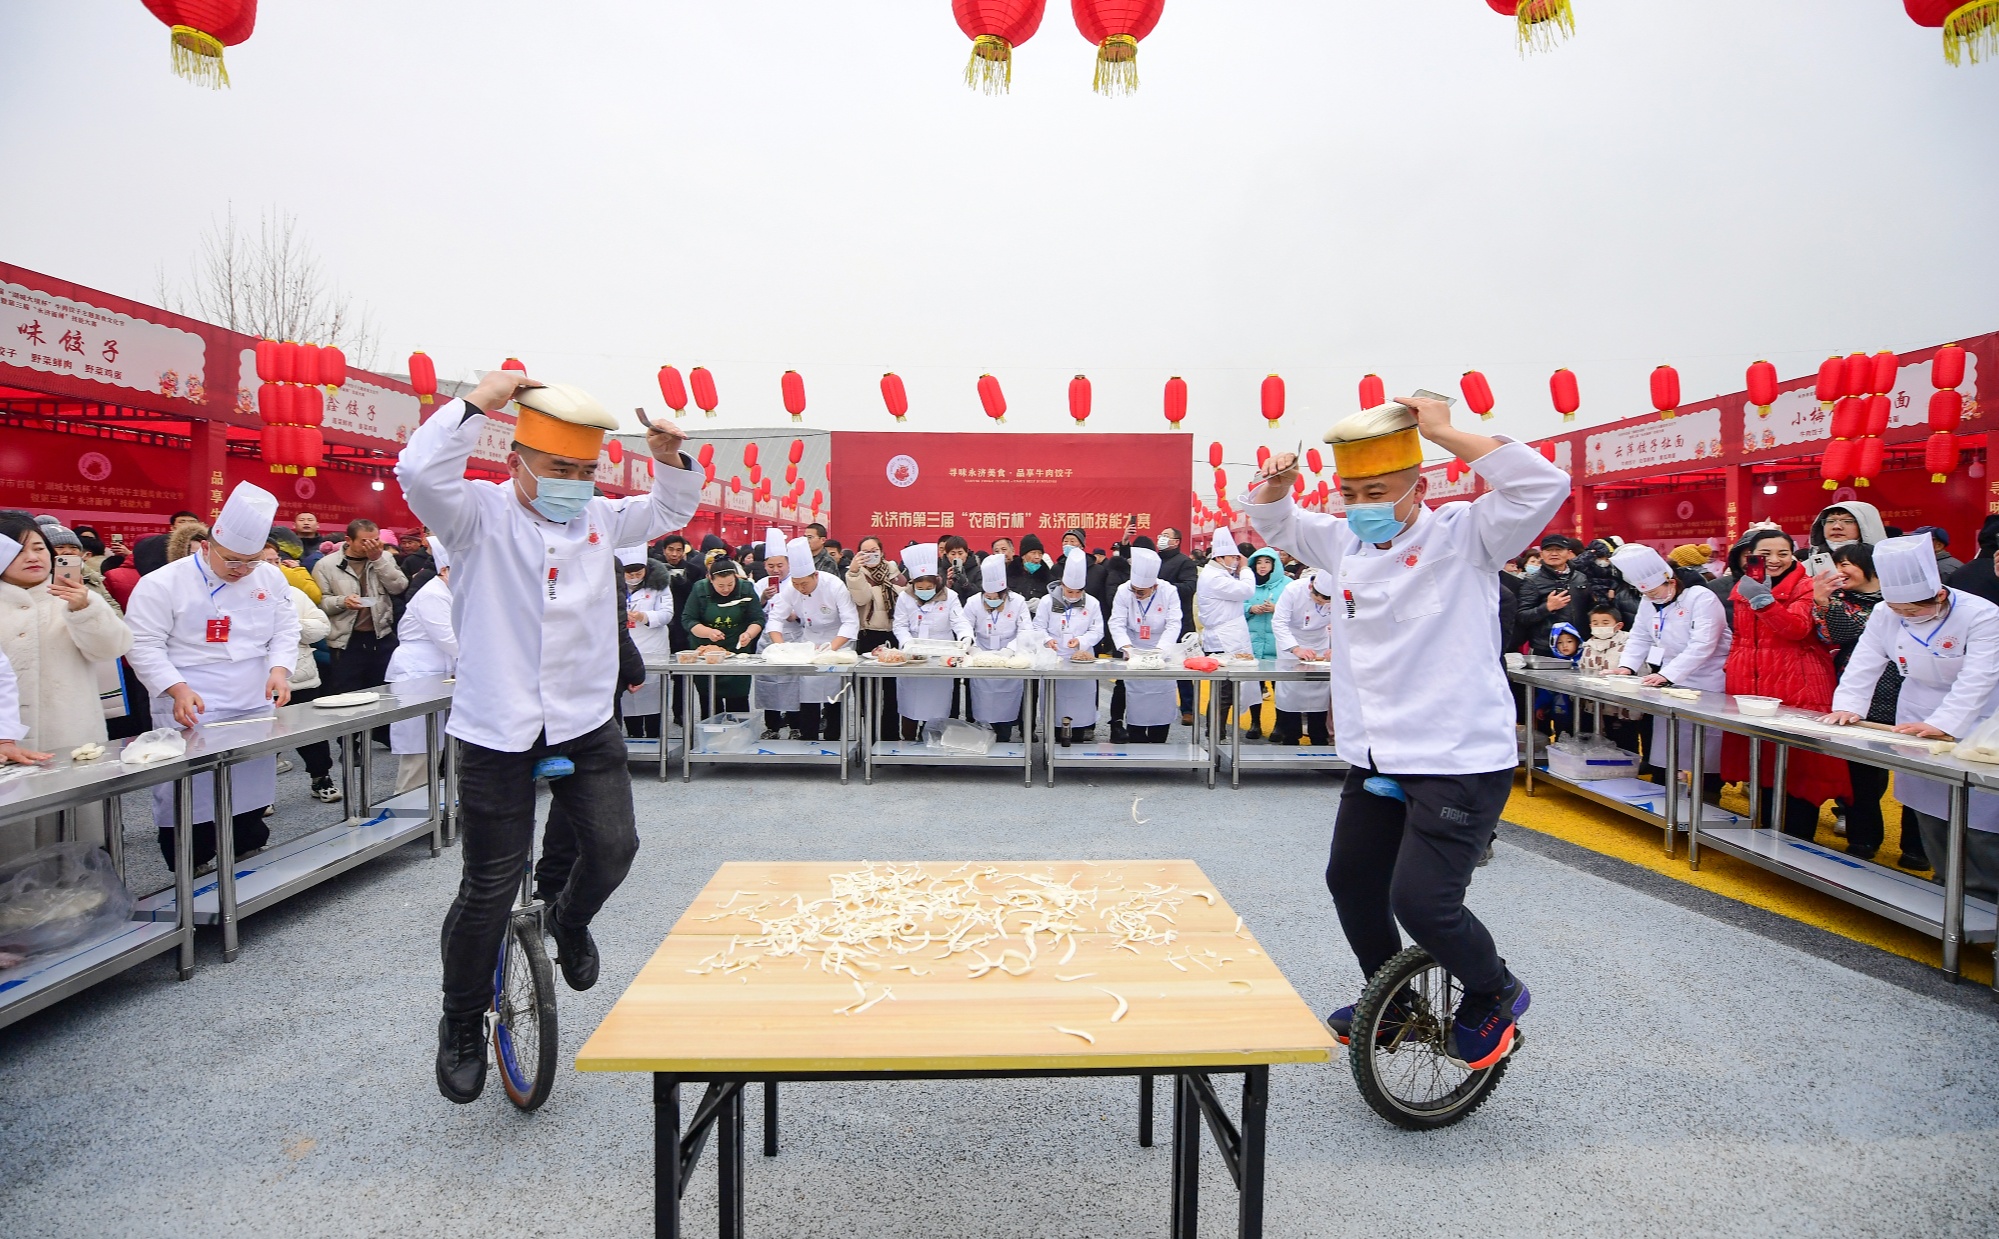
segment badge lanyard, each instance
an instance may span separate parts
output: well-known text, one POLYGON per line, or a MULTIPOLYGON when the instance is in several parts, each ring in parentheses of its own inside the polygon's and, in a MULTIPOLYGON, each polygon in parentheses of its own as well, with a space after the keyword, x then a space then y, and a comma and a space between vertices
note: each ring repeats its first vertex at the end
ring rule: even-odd
POLYGON ((1954 606, 1954 596, 1948 597, 1944 607, 1937 619, 1936 624, 1931 630, 1928 639, 1917 635, 1910 627, 1909 622, 1905 619, 1900 620, 1903 631, 1926 650, 1931 650, 1931 644, 1936 638, 1952 613, 1954 606))
MULTIPOLYGON (((231 618, 222 612, 215 602, 216 595, 229 583, 225 580, 215 584, 209 589, 207 597, 213 616, 205 622, 205 641, 209 644, 227 644, 230 638, 231 618)), ((205 585, 211 580, 200 557, 201 552, 196 552, 196 565, 205 585)))
POLYGON ((1153 594, 1143 600, 1144 604, 1138 611, 1137 617, 1140 628, 1138 640, 1151 640, 1151 626, 1145 622, 1152 604, 1158 597, 1158 587, 1155 587, 1153 594))

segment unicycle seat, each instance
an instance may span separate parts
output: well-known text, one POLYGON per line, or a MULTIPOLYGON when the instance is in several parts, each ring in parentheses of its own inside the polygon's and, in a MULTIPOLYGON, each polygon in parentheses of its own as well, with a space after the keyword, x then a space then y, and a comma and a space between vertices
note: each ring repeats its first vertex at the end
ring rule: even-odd
POLYGON ((576 768, 574 762, 569 758, 557 755, 542 758, 535 763, 532 777, 537 780, 552 780, 573 774, 576 768))

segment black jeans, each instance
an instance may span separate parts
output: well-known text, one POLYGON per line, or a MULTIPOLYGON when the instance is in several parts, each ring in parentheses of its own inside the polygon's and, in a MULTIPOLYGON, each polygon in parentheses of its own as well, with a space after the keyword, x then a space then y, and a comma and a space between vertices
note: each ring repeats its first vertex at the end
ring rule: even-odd
POLYGON ((1854 797, 1846 810, 1848 851, 1871 855, 1879 849, 1884 840, 1885 826, 1881 804, 1889 783, 1889 770, 1849 760, 1847 764, 1854 797))
POLYGON ((1402 948, 1397 922, 1472 994, 1491 995, 1503 991, 1508 973, 1488 931, 1464 905, 1464 893, 1491 839, 1513 783, 1512 769, 1467 775, 1396 775, 1408 802, 1363 791, 1363 782, 1377 771, 1355 767, 1346 775, 1325 875, 1345 934, 1365 976, 1371 976, 1402 948))
MULTIPOLYGON (((332 651, 331 662, 323 675, 324 693, 332 695, 372 688, 384 684, 389 662, 397 645, 397 639, 393 633, 385 635, 372 632, 353 631, 345 649, 332 651)), ((373 728, 373 739, 385 745, 389 743, 388 727, 373 728)))
MULTIPOLYGON (((263 808, 259 807, 232 816, 232 834, 234 855, 240 859, 248 852, 266 846, 271 836, 263 808)), ((217 849, 215 823, 210 821, 195 824, 191 847, 191 860, 197 869, 215 858, 217 849)), ((175 859, 176 827, 158 828, 159 845, 169 870, 173 870, 175 859)))
MULTIPOLYGON (((897 711, 896 680, 888 677, 882 684, 882 713, 878 729, 879 739, 892 741, 899 739, 901 730, 897 711)), ((862 630, 853 645, 858 657, 880 647, 893 645, 894 637, 893 631, 862 630)))
POLYGON ((625 741, 615 717, 587 734, 553 746, 540 739, 523 753, 502 752, 459 742, 459 793, 464 830, 462 884, 441 928, 444 1014, 469 1017, 485 1010, 490 1003, 493 968, 518 886, 533 849, 535 818, 534 765, 543 757, 561 754, 575 763, 575 773, 550 782, 553 799, 541 866, 537 866, 537 890, 551 894, 550 916, 566 927, 586 926, 628 874, 638 847, 625 741))
POLYGON ((1784 833, 1793 837, 1810 840, 1815 838, 1820 810, 1819 806, 1794 795, 1785 794, 1781 820, 1777 814, 1775 788, 1767 785, 1759 788, 1761 820, 1776 826, 1784 833))

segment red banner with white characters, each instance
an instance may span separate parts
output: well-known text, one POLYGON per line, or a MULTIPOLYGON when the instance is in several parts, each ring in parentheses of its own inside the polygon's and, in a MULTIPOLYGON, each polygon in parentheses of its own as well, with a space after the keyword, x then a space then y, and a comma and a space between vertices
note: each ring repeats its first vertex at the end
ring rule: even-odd
POLYGON ((1038 534, 1051 554, 1058 550, 1066 529, 1084 528, 1092 546, 1109 546, 1120 534, 1128 517, 1136 516, 1140 532, 1156 537, 1163 526, 1187 530, 1193 445, 1191 434, 1102 434, 835 432, 831 435, 833 534, 849 547, 871 532, 893 548, 950 534, 962 535, 976 549, 985 549, 995 538, 1038 534))

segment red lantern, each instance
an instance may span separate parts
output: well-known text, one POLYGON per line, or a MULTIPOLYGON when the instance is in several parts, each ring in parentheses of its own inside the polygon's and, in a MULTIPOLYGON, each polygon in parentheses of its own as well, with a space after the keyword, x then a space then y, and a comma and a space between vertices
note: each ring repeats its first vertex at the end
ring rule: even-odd
POLYGON ((256 375, 261 382, 268 383, 276 381, 275 368, 277 341, 266 338, 259 338, 254 348, 256 375))
POLYGON ((1315 447, 1307 450, 1306 457, 1306 462, 1311 472, 1315 475, 1323 473, 1323 458, 1319 449, 1315 447))
POLYGON ((1458 481, 1468 466, 1460 459, 1454 458, 1446 464, 1446 473, 1447 481, 1454 484, 1458 481))
POLYGON ((1904 0, 1906 14, 1918 25, 1942 30, 1945 59, 1953 66, 1999 56, 1999 0, 1904 0))
POLYGON ((1925 444, 1924 466, 1931 474, 1931 482, 1938 484, 1945 483, 1958 462, 1959 452, 1953 435, 1948 432, 1938 432, 1930 435, 1925 444))
POLYGON ((1261 407, 1263 415, 1271 428, 1277 428, 1285 411, 1285 384, 1281 377, 1273 373, 1266 376, 1261 387, 1261 407))
POLYGON ((1575 23, 1569 0, 1487 0, 1489 7, 1498 14, 1515 19, 1517 45, 1523 55, 1530 50, 1549 51, 1575 33, 1575 23))
POLYGON ((1383 380, 1377 374, 1369 373, 1360 380, 1358 388, 1359 403, 1362 410, 1374 408, 1387 402, 1383 380))
POLYGON ((745 442, 742 453, 742 458, 744 465, 753 468, 757 466, 759 458, 758 444, 753 440, 745 442))
POLYGON ((434 365, 431 359, 421 351, 411 353, 408 362, 410 384, 417 394, 421 405, 432 404, 437 391, 437 383, 434 365))
POLYGON ((985 374, 979 378, 977 386, 979 397, 986 415, 997 423, 1003 424, 1007 406, 998 380, 990 374, 985 374))
POLYGON ((1044 13, 1045 0, 953 0, 954 15, 962 31, 973 40, 972 53, 965 72, 966 86, 992 94, 1006 93, 1010 89, 1012 49, 1036 34, 1044 13))
POLYGON ((1932 431, 1953 431, 1961 421, 1963 399, 1956 390, 1939 390, 1932 394, 1927 407, 1927 422, 1932 431))
POLYGON ((883 375, 880 382, 881 393, 886 407, 897 423, 903 422, 909 407, 904 383, 897 374, 890 372, 883 375))
POLYGON ((1556 447, 1554 441, 1543 441, 1539 448, 1540 453, 1550 464, 1554 463, 1556 456, 1556 447))
POLYGON ((1462 393, 1470 409, 1482 418, 1489 418, 1495 402, 1489 383, 1481 371, 1471 370, 1463 373, 1460 384, 1462 393))
POLYGON ((1820 403, 1823 410, 1830 411, 1834 403, 1844 396, 1844 368, 1842 359, 1835 356, 1827 358, 1818 371, 1815 387, 1815 397, 1820 403))
POLYGON ((527 369, 522 361, 513 357, 507 357, 502 364, 501 369, 515 371, 525 374, 527 369))
POLYGON ((1184 379, 1178 376, 1173 376, 1166 382, 1164 390, 1164 414, 1172 429, 1179 430, 1186 415, 1188 404, 1188 387, 1184 379))
POLYGON ((1564 422, 1572 421, 1580 403, 1578 382, 1573 372, 1564 367, 1553 372, 1550 381, 1550 390, 1552 403, 1564 422))
POLYGON ((822 505, 823 499, 823 492, 819 490, 815 489, 812 496, 811 507, 814 512, 818 511, 822 505))
POLYGON ((284 394, 288 389, 285 385, 269 382, 261 384, 257 391, 257 401, 260 420, 264 425, 268 426, 284 422, 287 405, 284 394))
POLYGON ((748 469, 749 480, 753 486, 761 487, 765 480, 760 465, 751 464, 748 469))
POLYGON ((1866 433, 1866 400, 1861 397, 1844 397, 1835 404, 1831 419, 1830 432, 1833 439, 1857 439, 1866 433))
POLYGON ((710 484, 714 483, 716 476, 715 468, 712 463, 704 463, 702 467, 704 476, 704 485, 710 484))
POLYGON ((308 343, 300 343, 297 347, 297 370, 294 376, 294 381, 304 384, 317 384, 321 382, 320 351, 319 347, 308 343))
POLYGON ((791 415, 793 423, 802 422, 802 415, 806 407, 806 397, 802 376, 794 370, 787 370, 781 378, 781 387, 784 406, 791 415))
POLYGON ((618 464, 622 462, 623 456, 623 446, 621 441, 615 437, 609 437, 606 444, 606 453, 611 463, 618 464))
POLYGON ((324 400, 318 388, 308 386, 292 387, 290 415, 288 419, 293 424, 316 427, 323 423, 324 413, 324 400))
POLYGON ((1867 398, 1866 405, 1865 437, 1878 437, 1884 434, 1888 427, 1892 414, 1892 403, 1889 395, 1876 393, 1867 398))
POLYGON ((1305 493, 1305 484, 1302 476, 1295 476, 1292 488, 1294 500, 1298 500, 1302 499, 1305 493))
POLYGON ((155 17, 170 27, 170 46, 173 72, 186 80, 215 89, 229 86, 223 48, 240 44, 252 35, 256 17, 256 0, 142 0, 155 17))
POLYGON ((1750 402, 1758 407, 1758 417, 1767 417, 1777 395, 1778 377, 1776 369, 1768 360, 1758 360, 1749 366, 1746 373, 1746 387, 1750 402))
POLYGON ((282 341, 277 344, 273 351, 274 360, 272 381, 289 383, 300 381, 300 347, 296 341, 282 341))
POLYGON ((740 494, 742 490, 742 485, 740 476, 732 475, 729 484, 730 489, 732 493, 740 494))
POLYGON ((1266 465, 1271 455, 1270 450, 1265 446, 1259 446, 1256 450, 1255 454, 1258 467, 1262 468, 1266 465))
POLYGON ((1939 389, 1955 389, 1963 383, 1966 369, 1966 352, 1961 346, 1950 344, 1939 348, 1932 361, 1932 386, 1939 389))
POLYGON ((1836 488, 1840 479, 1853 476, 1859 440, 1847 438, 1836 438, 1826 446, 1821 459, 1821 475, 1824 480, 1824 489, 1831 490, 1836 488))
POLYGON ((1875 354, 1872 359, 1872 376, 1870 387, 1871 393, 1887 393, 1895 390, 1898 378, 1898 357, 1893 351, 1883 350, 1875 354))
POLYGON ((690 373, 688 377, 694 401, 707 417, 712 417, 719 402, 715 381, 711 372, 704 367, 697 366, 690 373))
POLYGON ((1072 10, 1079 32, 1098 48, 1092 89, 1107 96, 1134 92, 1138 87, 1137 55, 1139 41, 1151 33, 1163 11, 1164 0, 1072 0, 1072 10))
POLYGON ((657 376, 658 385, 665 403, 672 409, 677 416, 682 413, 688 402, 687 390, 680 373, 675 366, 668 364, 659 369, 657 376))
POLYGON ((1226 504, 1227 488, 1227 476, 1225 470, 1218 468, 1214 472, 1214 488, 1219 503, 1226 504))
POLYGON ((1872 479, 1880 473, 1883 461, 1884 445, 1882 439, 1869 437, 1857 440, 1858 450, 1853 472, 1856 486, 1869 486, 1872 479))
POLYGON ((1224 459, 1224 448, 1218 441, 1211 443, 1208 455, 1210 467, 1220 467, 1224 459))
POLYGON ((330 396, 347 381, 347 363, 343 351, 336 346, 325 346, 321 349, 320 360, 320 384, 326 388, 330 396))
POLYGON ((1664 420, 1675 418, 1680 400, 1680 382, 1676 369, 1670 365, 1662 365, 1655 368, 1650 377, 1651 397, 1655 408, 1664 420))
POLYGON ((802 440, 794 439, 791 444, 788 453, 788 461, 795 466, 801 462, 804 451, 802 440))
POLYGON ((1843 363, 1843 394, 1849 396, 1864 396, 1870 394, 1873 375, 1873 366, 1871 358, 1863 353, 1856 352, 1847 356, 1843 363))
POLYGON ((1091 413, 1092 394, 1091 384, 1085 375, 1075 375, 1068 387, 1068 400, 1070 415, 1080 428, 1091 413))
POLYGON ((699 450, 697 458, 699 463, 705 466, 712 465, 715 451, 713 443, 704 443, 699 450))

